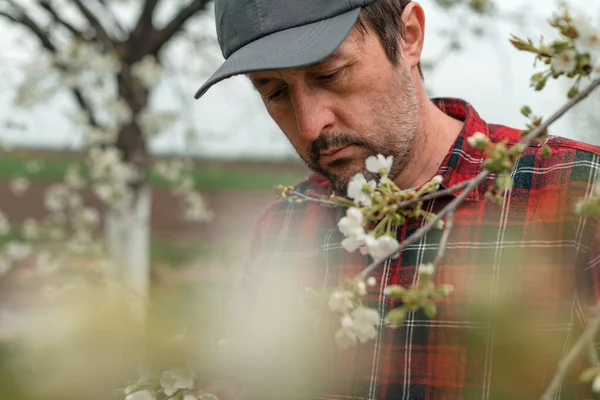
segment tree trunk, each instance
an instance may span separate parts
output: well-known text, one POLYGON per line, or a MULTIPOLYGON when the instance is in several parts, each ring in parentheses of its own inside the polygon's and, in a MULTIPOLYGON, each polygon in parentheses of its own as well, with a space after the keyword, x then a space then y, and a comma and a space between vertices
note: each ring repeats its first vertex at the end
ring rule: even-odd
MULTIPOLYGON (((143 186, 138 191, 131 212, 126 215, 116 210, 107 209, 105 221, 105 232, 108 251, 115 268, 112 272, 125 285, 146 300, 149 294, 150 258, 150 231, 151 191, 149 187, 143 186)), ((145 320, 146 313, 145 302, 141 299, 135 299, 134 312, 141 320, 145 320)))
POLYGON ((134 199, 131 209, 125 212, 107 209, 105 224, 106 241, 111 259, 117 270, 113 272, 125 285, 143 298, 134 305, 134 311, 145 322, 146 311, 144 299, 148 298, 149 293, 150 257, 150 230, 151 192, 147 180, 148 157, 146 140, 140 126, 136 121, 137 116, 147 105, 149 94, 136 80, 132 78, 130 65, 124 64, 118 76, 119 97, 126 101, 133 113, 133 120, 127 125, 121 128, 115 145, 121 151, 125 162, 135 165, 140 173, 139 181, 131 183, 131 187, 134 191, 134 199))

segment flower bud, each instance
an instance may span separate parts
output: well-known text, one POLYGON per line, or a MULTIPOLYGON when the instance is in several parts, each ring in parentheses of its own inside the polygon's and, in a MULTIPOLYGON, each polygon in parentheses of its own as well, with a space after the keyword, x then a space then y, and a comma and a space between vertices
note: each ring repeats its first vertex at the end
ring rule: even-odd
POLYGON ((481 150, 485 149, 489 143, 489 139, 485 134, 480 132, 477 132, 471 136, 467 139, 467 141, 470 146, 475 148, 481 150))

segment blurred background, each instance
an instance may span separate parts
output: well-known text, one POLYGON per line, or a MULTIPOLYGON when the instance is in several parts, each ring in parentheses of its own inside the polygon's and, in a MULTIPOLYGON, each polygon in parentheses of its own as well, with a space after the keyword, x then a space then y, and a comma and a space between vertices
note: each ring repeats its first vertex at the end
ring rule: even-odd
MULTIPOLYGON (((128 357, 131 342, 139 343, 139 320, 165 337, 204 331, 206 343, 218 340, 204 329, 225 307, 247 252, 252 227, 275 196, 274 185, 295 185, 308 173, 277 126, 268 117, 259 98, 245 78, 236 76, 217 85, 196 102, 192 95, 223 60, 216 39, 211 1, 121 0, 0 0, 0 190, 0 344, 0 367, 8 371, 0 380, 0 398, 81 398, 81 389, 65 390, 51 362, 36 366, 10 343, 33 340, 39 346, 41 332, 53 363, 64 354, 61 346, 69 335, 82 336, 81 351, 69 364, 74 367, 104 352, 100 342, 114 346, 103 371, 113 369, 119 355, 131 362, 122 364, 124 374, 137 370, 136 356, 128 357), (10 354, 19 354, 19 368, 38 368, 49 381, 32 392, 27 392, 10 354), (104 286, 110 287, 114 303, 99 302, 92 294, 104 286), (133 304, 134 319, 123 315, 122 301, 133 304), (88 321, 89 310, 98 310, 98 320, 88 321), (89 338, 101 326, 108 335, 89 338), (118 158, 109 152, 117 148, 118 158)), ((535 69, 531 55, 518 52, 508 42, 511 34, 536 40, 542 36, 555 37, 546 20, 564 3, 545 0, 422 0, 426 15, 426 39, 423 57, 425 83, 432 97, 460 97, 471 103, 486 121, 521 128, 527 123, 518 110, 527 103, 537 115, 547 116, 565 102, 568 84, 554 81, 542 92, 536 92, 528 85, 535 69)), ((551 133, 599 145, 598 94, 552 127, 551 133)), ((569 10, 583 12, 600 22, 600 1, 573 0, 568 3, 569 10)), ((103 398, 102 389, 119 387, 114 376, 108 376, 83 398, 103 398)), ((73 367, 70 374, 82 369, 73 367)))

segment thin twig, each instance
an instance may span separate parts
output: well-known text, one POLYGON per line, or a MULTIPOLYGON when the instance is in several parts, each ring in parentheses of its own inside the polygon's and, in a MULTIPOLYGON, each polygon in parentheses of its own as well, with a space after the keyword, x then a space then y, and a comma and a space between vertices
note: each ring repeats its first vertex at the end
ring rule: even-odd
POLYGON ((547 119, 543 121, 540 125, 525 136, 519 143, 523 144, 527 146, 553 123, 565 114, 569 110, 578 103, 587 97, 594 90, 600 85, 600 77, 594 80, 584 89, 577 95, 572 98, 547 119))
POLYGON ((443 217, 452 212, 453 213, 466 197, 471 192, 490 174, 490 171, 484 170, 474 178, 470 180, 465 190, 445 207, 432 219, 422 227, 418 229, 415 233, 401 243, 397 249, 391 252, 380 259, 373 262, 358 274, 362 279, 366 279, 370 273, 384 262, 388 258, 397 254, 421 238, 438 224, 438 223, 443 217))
POLYGON ((597 305, 595 312, 594 311, 595 317, 573 345, 567 354, 563 357, 559 363, 557 371, 548 387, 540 398, 540 400, 549 400, 553 399, 556 392, 560 385, 562 378, 572 363, 576 361, 578 356, 589 343, 593 342, 595 335, 600 328, 600 305, 597 305))
POLYGON ((411 207, 420 202, 423 202, 442 197, 449 195, 464 188, 468 185, 469 181, 467 180, 449 188, 430 193, 421 197, 401 202, 398 203, 398 208, 402 209, 411 207))
POLYGON ((449 236, 453 228, 454 211, 453 211, 448 214, 445 222, 445 226, 444 231, 442 237, 440 241, 440 245, 436 256, 432 263, 435 266, 437 266, 443 257, 446 249, 449 236))
POLYGON ((594 341, 593 340, 588 343, 588 356, 590 360, 590 364, 593 366, 600 366, 600 361, 598 357, 596 346, 594 341))
POLYGON ((331 201, 318 198, 314 198, 299 192, 295 191, 291 191, 290 194, 291 196, 295 196, 302 199, 304 201, 313 202, 321 204, 334 206, 338 207, 342 205, 339 204, 331 201))

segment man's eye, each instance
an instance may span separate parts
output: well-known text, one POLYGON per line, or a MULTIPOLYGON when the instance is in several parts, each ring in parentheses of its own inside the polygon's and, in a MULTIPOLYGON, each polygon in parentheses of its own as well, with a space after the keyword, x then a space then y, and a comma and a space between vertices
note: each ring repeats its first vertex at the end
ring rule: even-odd
POLYGON ((285 87, 281 89, 279 89, 267 96, 267 100, 269 101, 273 101, 280 100, 285 95, 286 91, 285 87))
POLYGON ((316 79, 323 82, 329 82, 335 79, 338 75, 339 71, 336 71, 334 72, 322 75, 317 76, 316 79))

